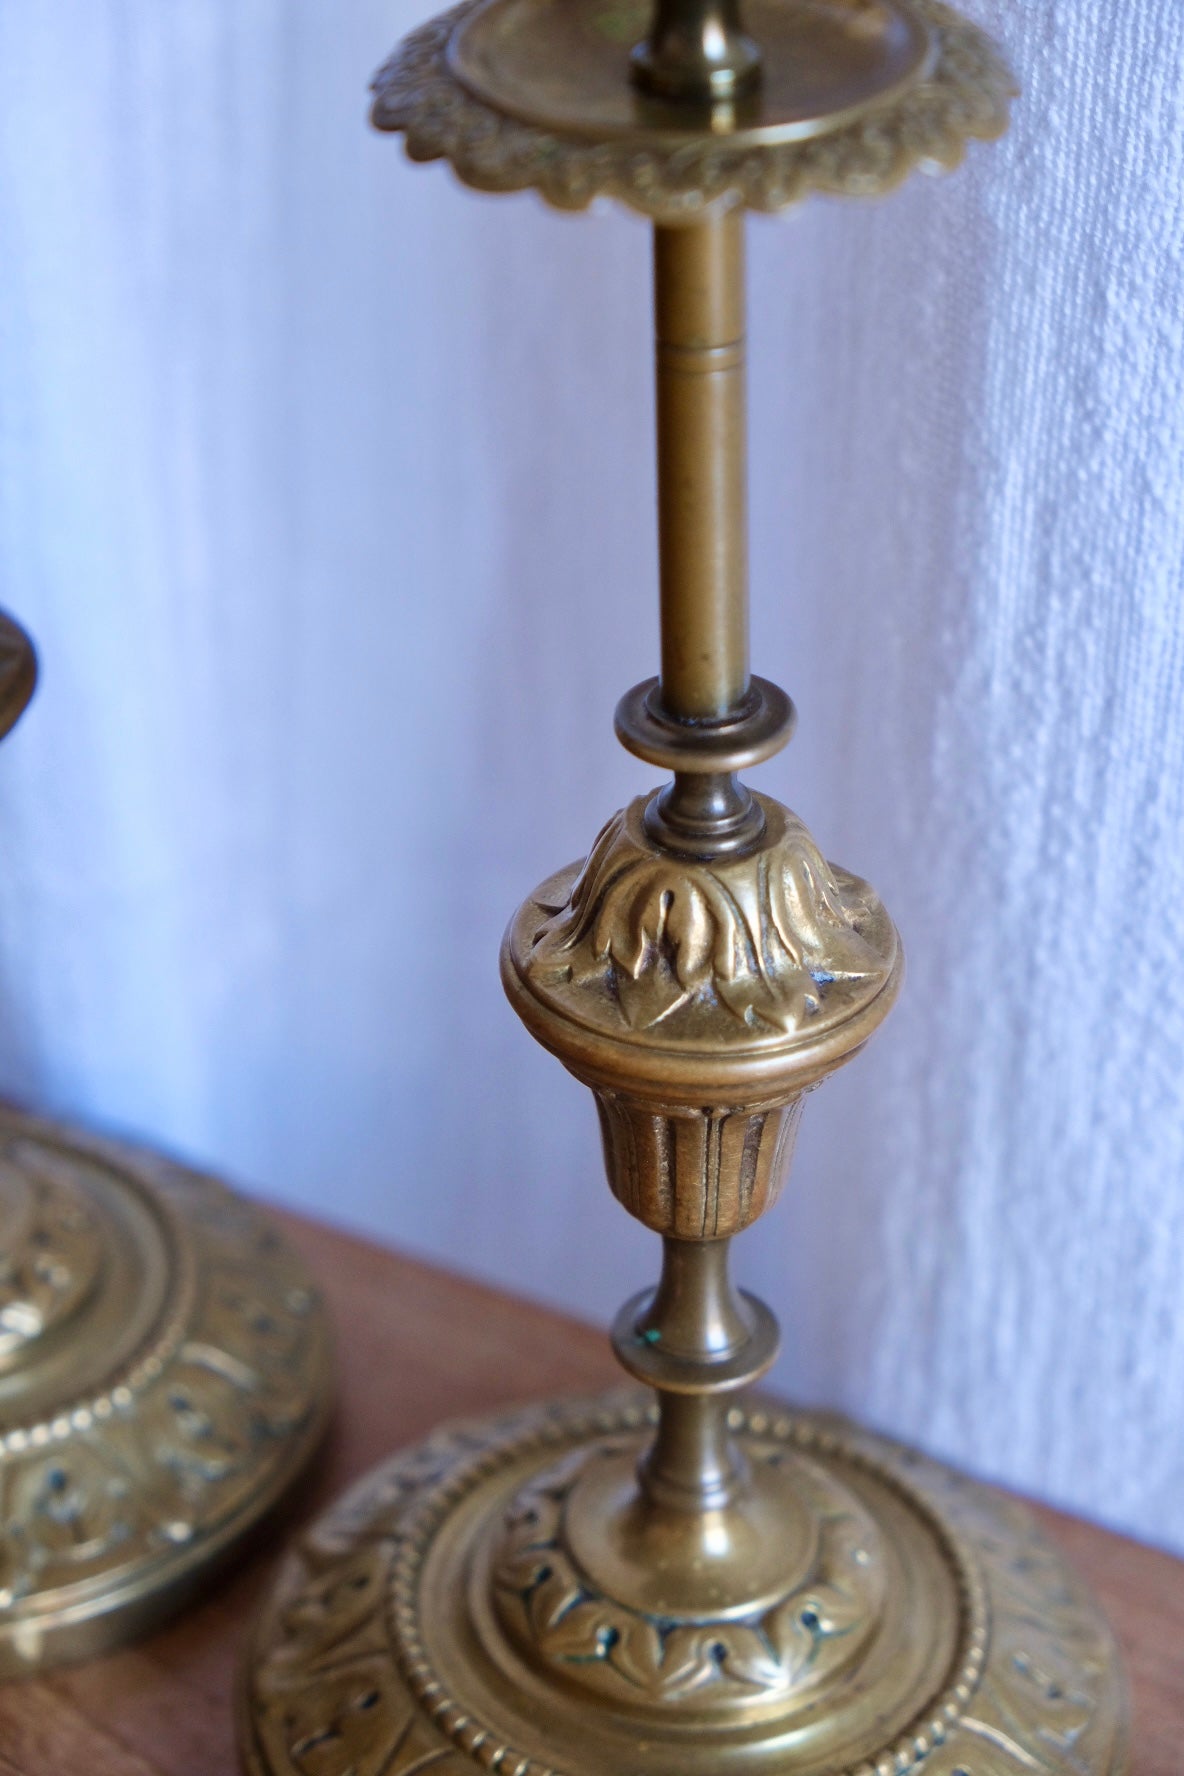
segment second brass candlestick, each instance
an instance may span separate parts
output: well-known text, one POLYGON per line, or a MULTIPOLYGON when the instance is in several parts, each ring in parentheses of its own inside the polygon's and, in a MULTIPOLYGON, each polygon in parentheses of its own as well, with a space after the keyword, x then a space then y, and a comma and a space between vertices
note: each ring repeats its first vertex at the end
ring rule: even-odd
MULTIPOLYGON (((103 1139, 0 1103, 0 1681, 107 1651, 159 1624, 209 1583, 302 1471, 324 1431, 330 1408, 330 1338, 322 1304, 300 1260, 264 1214, 218 1181, 159 1154, 103 1139)), ((33 644, 16 623, 0 612, 0 740, 19 719, 33 692, 37 674, 33 644)))
POLYGON ((242 1750, 252 1776, 467 1776, 478 1768, 522 1776, 1114 1776, 1127 1759, 1122 1689, 1107 1628, 1022 1509, 926 1458, 831 1418, 742 1403, 778 1349, 774 1316, 729 1281, 728 1245, 774 1203, 787 1172, 805 1093, 859 1051, 889 1011, 902 978, 898 934, 871 887, 825 859, 798 818, 739 778, 789 739, 794 713, 785 693, 749 672, 746 578, 743 207, 779 209, 810 188, 880 193, 921 163, 953 165, 969 137, 1000 133, 1011 88, 1006 70, 984 37, 934 0, 755 0, 744 18, 722 0, 660 0, 652 19, 632 0, 477 0, 416 32, 379 77, 376 120, 485 190, 535 189, 567 208, 612 194, 653 219, 662 640, 660 676, 627 692, 615 715, 622 744, 673 777, 610 819, 585 860, 544 881, 513 918, 501 952, 505 990, 525 1025, 596 1096, 609 1184, 623 1206, 663 1239, 659 1285, 623 1307, 612 1332, 620 1364, 646 1390, 454 1426, 375 1471, 305 1537, 286 1563, 259 1626, 243 1691, 242 1750))

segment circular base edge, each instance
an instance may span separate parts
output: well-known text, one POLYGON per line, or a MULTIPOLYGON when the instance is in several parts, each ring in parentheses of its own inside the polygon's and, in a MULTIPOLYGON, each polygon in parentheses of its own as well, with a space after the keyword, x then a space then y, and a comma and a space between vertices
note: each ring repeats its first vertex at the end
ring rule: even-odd
MULTIPOLYGON (((71 1389, 68 1363, 55 1399, 37 1398, 34 1412, 12 1397, 0 1409, 0 1679, 18 1678, 106 1653, 158 1627, 211 1585, 305 1471, 332 1417, 332 1341, 325 1309, 305 1267, 265 1213, 214 1178, 141 1147, 104 1138, 3 1105, 0 1126, 6 1161, 45 1162, 58 1185, 67 1178, 85 1206, 94 1180, 128 1192, 163 1229, 167 1260, 159 1310, 141 1341, 96 1381, 91 1353, 82 1390, 71 1389)), ((68 1321, 53 1334, 67 1358, 74 1326, 68 1321)))
MULTIPOLYGON (((471 1504, 472 1487, 493 1483, 511 1449, 543 1469, 565 1450, 645 1423, 647 1410, 640 1396, 615 1394, 597 1400, 554 1404, 445 1428, 427 1442, 394 1456, 364 1478, 290 1551, 258 1620, 241 1678, 238 1706, 241 1758, 250 1776, 407 1776, 430 1768, 440 1776, 467 1776, 480 1767, 508 1776, 633 1776, 671 1768, 671 1744, 651 1722, 635 1737, 633 1753, 614 1759, 598 1729, 599 1700, 558 1686, 547 1702, 571 1715, 587 1720, 589 1755, 561 1762, 554 1755, 539 1695, 498 1698, 474 1665, 470 1684, 462 1650, 441 1677, 439 1624, 424 1620, 444 1607, 432 1591, 427 1609, 405 1573, 471 1504), (489 1712, 492 1708, 542 1723, 511 1743, 489 1712)), ((820 1461, 852 1462, 911 1500, 982 1586, 984 1656, 933 1674, 932 1692, 914 1720, 895 1727, 887 1743, 829 1760, 783 1744, 755 1757, 751 1733, 712 1738, 707 1753, 673 1752, 718 1776, 759 1769, 829 1776, 1011 1776, 1024 1769, 1060 1776, 1122 1776, 1127 1768, 1126 1696, 1113 1639, 1092 1602, 1022 1505, 925 1457, 827 1416, 755 1408, 733 1414, 739 1436, 783 1440, 820 1461)))

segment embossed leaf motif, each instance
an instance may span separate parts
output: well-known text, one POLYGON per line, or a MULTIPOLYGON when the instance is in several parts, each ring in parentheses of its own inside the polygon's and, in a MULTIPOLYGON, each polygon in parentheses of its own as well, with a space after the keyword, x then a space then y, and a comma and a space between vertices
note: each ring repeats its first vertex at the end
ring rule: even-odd
POLYGON ((613 1649, 618 1632, 612 1620, 612 1612, 606 1611, 602 1605, 589 1601, 575 1603, 564 1617, 550 1628, 545 1639, 545 1648, 550 1655, 561 1660, 582 1660, 600 1658, 613 1649))
POLYGON ((497 1583, 511 1590, 525 1592, 537 1586, 551 1567, 551 1558, 546 1550, 532 1547, 521 1551, 508 1551, 499 1562, 496 1574, 497 1583))
POLYGON ((581 1586, 570 1569, 557 1563, 555 1570, 549 1570, 530 1593, 529 1610, 532 1625, 539 1636, 548 1635, 580 1599, 581 1586))
POLYGON ((125 1477, 110 1469, 90 1451, 76 1451, 69 1456, 37 1460, 25 1466, 10 1484, 7 1505, 9 1517, 0 1541, 0 1608, 34 1593, 47 1570, 77 1578, 133 1537, 138 1514, 125 1477))
POLYGON ((791 1680, 797 1677, 807 1666, 815 1650, 814 1637, 800 1619, 800 1605, 797 1599, 791 1599, 771 1613, 765 1625, 769 1640, 775 1650, 779 1664, 791 1680))
POLYGON ((771 1688, 781 1686, 791 1674, 779 1658, 774 1656, 764 1638, 755 1629, 740 1623, 732 1625, 726 1639, 722 1640, 715 1634, 715 1645, 708 1650, 718 1658, 723 1670, 738 1681, 756 1688, 771 1688))
MULTIPOLYGON (((389 1464, 334 1513, 333 1529, 306 1536, 290 1560, 260 1629, 246 1714, 254 1745, 281 1748, 289 1776, 325 1776, 351 1769, 359 1776, 418 1776, 437 1767, 462 1776, 479 1765, 504 1772, 544 1768, 473 1712, 463 1684, 451 1688, 424 1650, 424 1570, 452 1513, 472 1497, 472 1488, 553 1451, 558 1412, 535 1409, 474 1429, 451 1430, 430 1448, 389 1464), (339 1607, 323 1564, 332 1546, 345 1567, 363 1579, 368 1570, 376 1636, 369 1653, 289 1639, 295 1622, 324 1609, 334 1621, 339 1607), (358 1715, 375 1720, 372 1691, 391 1684, 393 1738, 355 1731, 358 1715), (326 1677, 343 1681, 330 1695, 326 1677)), ((988 1651, 983 1671, 957 1660, 932 1708, 943 1718, 942 1739, 920 1737, 915 1718, 874 1756, 876 1768, 949 1776, 962 1769, 1047 1776, 1096 1776, 1119 1769, 1126 1737, 1123 1703, 1106 1630, 1018 1507, 966 1479, 859 1434, 838 1438, 831 1420, 796 1417, 771 1434, 778 1450, 748 1422, 742 1428, 752 1459, 786 1463, 792 1450, 796 1479, 812 1508, 831 1515, 821 1542, 821 1568, 840 1560, 838 1581, 824 1586, 812 1581, 795 1594, 783 1622, 862 1588, 870 1645, 885 1625, 880 1610, 888 1565, 872 1524, 838 1505, 833 1483, 816 1459, 820 1443, 910 1500, 962 1550, 955 1569, 971 1582, 981 1561, 987 1587, 977 1603, 967 1590, 967 1628, 988 1651)), ((597 1687, 630 1705, 663 1697, 662 1689, 643 1693, 608 1660, 615 1607, 587 1596, 557 1623, 549 1656, 567 1664, 568 1687, 591 1657, 597 1687)), ((610 1422, 632 1441, 638 1425, 619 1402, 565 1407, 561 1423, 572 1440, 601 1439, 610 1422)), ((814 1684, 829 1655, 852 1676, 856 1627, 849 1638, 823 1636, 800 1682, 814 1684)), ((506 1535, 534 1532, 536 1503, 552 1489, 526 1483, 506 1535)), ((718 1678, 722 1700, 739 1681, 721 1662, 725 1623, 698 1647, 718 1678)), ((518 1641, 529 1630, 521 1596, 498 1591, 497 1610, 518 1641)), ((776 1653, 767 1613, 759 1622, 735 1624, 768 1639, 783 1674, 791 1662, 776 1653)), ((643 1631, 650 1659, 631 1648, 635 1677, 653 1658, 653 1639, 643 1631)), ((779 1698, 766 1715, 778 1735, 784 1718, 779 1698)), ((667 1672, 683 1672, 667 1638, 667 1672)), ((703 1684, 695 1703, 708 1712, 711 1693, 703 1684)), ((763 1756, 753 1736, 754 1764, 763 1756)))
POLYGON ((0 1155, 0 1218, 6 1229, 5 1249, 0 1254, 0 1354, 7 1354, 33 1342, 68 1317, 84 1298, 96 1278, 103 1248, 96 1236, 94 1217, 68 1166, 20 1139, 9 1142, 0 1155))
POLYGON ((1096 1693, 1091 1693, 1080 1683, 1080 1669, 1075 1673, 1049 1626, 1031 1621, 1025 1623, 1022 1640, 1007 1661, 999 1664, 994 1681, 985 1685, 973 1711, 963 1722, 965 1732, 1006 1749, 1022 1768, 1055 1776, 1085 1768, 1077 1753, 1082 1739, 1089 1731, 1096 1716, 1096 1693))
POLYGON ((376 1661, 358 1663, 339 1675, 321 1676, 315 1686, 285 1696, 285 1735, 293 1767, 304 1776, 332 1776, 346 1769, 358 1776, 392 1776, 424 1770, 447 1755, 432 1738, 429 1726, 407 1708, 404 1700, 376 1661))
POLYGON ((530 1640, 548 1659, 567 1667, 597 1665, 652 1700, 672 1701, 715 1685, 747 1691, 783 1691, 814 1680, 827 1663, 827 1645, 852 1632, 867 1631, 876 1618, 883 1569, 878 1562, 859 1563, 865 1539, 843 1515, 831 1515, 823 1532, 821 1560, 808 1581, 777 1606, 749 1619, 679 1622, 651 1617, 594 1592, 579 1574, 563 1546, 562 1501, 587 1458, 583 1455, 578 1463, 567 1462, 521 1493, 505 1519, 506 1537, 495 1571, 497 1587, 510 1608, 509 1622, 525 1623, 530 1640))
POLYGON ((354 1656, 381 1641, 381 1584, 366 1550, 355 1550, 350 1558, 339 1564, 319 1551, 312 1537, 307 1538, 302 1552, 310 1567, 306 1583, 282 1609, 282 1636, 269 1666, 269 1677, 281 1686, 290 1681, 292 1670, 307 1670, 340 1663, 344 1656, 354 1656))
POLYGON ((644 798, 606 824, 574 884, 567 905, 547 914, 534 940, 530 968, 546 979, 607 991, 629 1028, 650 1029, 695 1004, 717 1007, 742 1026, 791 1033, 815 1017, 834 983, 882 979, 889 963, 862 931, 875 903, 867 886, 830 868, 799 820, 780 810, 778 841, 757 855, 699 865, 671 858, 648 842, 641 820, 644 798))

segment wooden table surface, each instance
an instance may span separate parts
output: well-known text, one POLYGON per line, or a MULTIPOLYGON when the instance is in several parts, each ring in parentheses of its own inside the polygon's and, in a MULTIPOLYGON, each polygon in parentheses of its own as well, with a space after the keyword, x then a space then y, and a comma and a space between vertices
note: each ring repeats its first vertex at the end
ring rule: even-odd
MULTIPOLYGON (((115 1656, 0 1689, 0 1776, 229 1776, 236 1770, 231 1701, 237 1662, 252 1609, 283 1539, 343 1486, 393 1449, 421 1437, 446 1417, 487 1410, 542 1394, 614 1385, 620 1378, 601 1333, 338 1233, 285 1217, 284 1222, 324 1287, 339 1330, 340 1411, 328 1445, 301 1492, 215 1594, 158 1635, 115 1656)), ((1131 1776, 1181 1776, 1184 1771, 1184 1562, 1051 1511, 1038 1512, 1045 1524, 1092 1584, 1122 1643, 1132 1684, 1136 1719, 1131 1776)))

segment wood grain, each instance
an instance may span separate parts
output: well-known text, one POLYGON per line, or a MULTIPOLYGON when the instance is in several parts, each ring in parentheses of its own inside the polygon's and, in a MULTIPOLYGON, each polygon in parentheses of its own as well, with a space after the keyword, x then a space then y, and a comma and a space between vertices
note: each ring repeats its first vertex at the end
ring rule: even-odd
MULTIPOLYGON (((172 1627, 117 1655, 0 1690, 0 1776, 231 1776, 236 1769, 232 1709, 235 1675, 252 1609, 285 1536, 347 1483, 395 1447, 421 1437, 444 1418, 479 1412, 547 1393, 593 1388, 620 1380, 603 1336, 590 1328, 368 1244, 290 1217, 282 1218, 325 1288, 339 1328, 341 1408, 326 1449, 299 1495, 211 1594, 172 1627)), ((1122 1643, 1133 1688, 1136 1720, 1131 1776, 1179 1776, 1184 1709, 1184 1562, 1043 1508, 1039 1516, 1093 1585, 1122 1643)))

